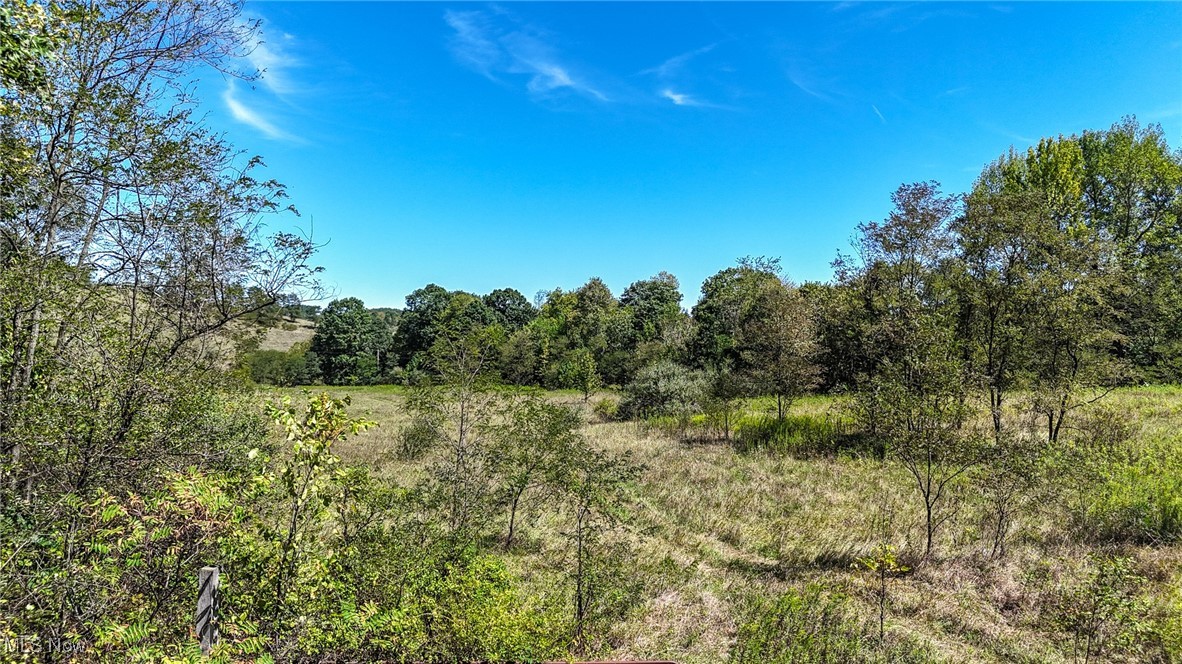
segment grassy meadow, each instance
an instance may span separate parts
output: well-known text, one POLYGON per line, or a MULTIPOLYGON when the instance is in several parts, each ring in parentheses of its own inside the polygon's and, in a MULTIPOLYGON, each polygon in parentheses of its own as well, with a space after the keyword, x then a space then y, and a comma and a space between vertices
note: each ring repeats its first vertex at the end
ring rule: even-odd
POLYGON ((277 325, 266 328, 257 350, 287 351, 297 344, 310 342, 314 336, 315 326, 313 322, 298 318, 295 322, 284 321, 277 325))
MULTIPOLYGON (((645 469, 633 487, 629 543, 636 556, 629 611, 603 644, 604 653, 616 658, 670 659, 688 664, 733 660, 743 627, 788 591, 804 592, 813 584, 848 597, 850 614, 873 623, 876 639, 880 582, 861 562, 886 540, 897 547, 903 570, 888 580, 885 632, 905 653, 913 648, 935 662, 1063 662, 1084 661, 1061 606, 1064 594, 1086 585, 1094 554, 1127 557, 1139 576, 1138 619, 1111 638, 1139 640, 1143 648, 1111 648, 1104 661, 1179 661, 1182 651, 1182 543, 1115 544, 1089 534, 1092 513, 1109 513, 1123 498, 1118 477, 1110 485, 1066 486, 1055 498, 1030 504, 1016 516, 1005 557, 991 556, 991 533, 985 501, 968 481, 954 493, 955 514, 940 528, 934 557, 922 562, 924 518, 914 479, 896 462, 867 453, 801 454, 762 451, 742 452, 728 441, 682 442, 661 430, 633 422, 603 421, 590 406, 608 393, 594 394, 588 402, 573 392, 549 392, 546 397, 579 408, 584 414, 583 436, 604 451, 629 454, 645 469)), ((1129 446, 1156 460, 1162 476, 1141 477, 1145 483, 1176 482, 1182 451, 1182 386, 1120 389, 1102 400, 1105 413, 1127 413, 1129 446)), ((329 388, 333 396, 350 396, 353 412, 380 425, 342 444, 338 451, 347 462, 360 464, 403 485, 412 486, 424 473, 423 462, 402 461, 396 453, 406 391, 395 387, 329 388)), ((561 541, 543 512, 530 519, 507 559, 529 595, 543 598, 562 592, 562 577, 546 562, 561 541)), ((808 397, 793 405, 791 416, 839 417, 842 403, 834 397, 808 397)), ((775 406, 756 401, 744 405, 750 417, 775 406)))

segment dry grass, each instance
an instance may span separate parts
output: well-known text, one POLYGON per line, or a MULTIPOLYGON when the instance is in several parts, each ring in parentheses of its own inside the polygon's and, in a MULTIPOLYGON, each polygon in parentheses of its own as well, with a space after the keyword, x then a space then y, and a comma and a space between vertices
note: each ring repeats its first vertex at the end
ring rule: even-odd
MULTIPOLYGON (((894 463, 843 456, 803 460, 760 453, 740 453, 727 444, 682 444, 629 423, 598 423, 590 408, 604 393, 584 402, 580 394, 554 393, 550 397, 582 409, 586 416, 585 436, 602 449, 629 454, 645 468, 635 490, 634 546, 644 590, 630 616, 611 636, 611 656, 623 658, 667 658, 688 664, 726 662, 738 625, 755 599, 820 580, 841 587, 862 603, 868 615, 876 604, 877 588, 856 563, 885 538, 896 544, 915 571, 892 582, 888 629, 921 638, 950 662, 1072 662, 1070 645, 1041 618, 1042 590, 1030 580, 1035 571, 1068 582, 1091 549, 1066 536, 1060 518, 1051 511, 1025 514, 1005 560, 991 560, 980 501, 970 490, 962 496, 962 508, 940 533, 936 558, 919 565, 916 556, 923 543, 921 506, 910 477, 894 463)), ((380 426, 345 444, 340 451, 349 461, 371 467, 377 474, 410 483, 420 476, 422 467, 398 461, 392 453, 404 415, 399 388, 374 387, 330 390, 351 397, 355 414, 380 422, 380 426)), ((1119 391, 1107 399, 1108 406, 1134 414, 1138 441, 1178 443, 1178 423, 1182 421, 1182 388, 1145 388, 1119 391)), ((1125 548, 1120 553, 1134 557, 1148 579, 1145 590, 1182 631, 1182 545, 1125 548)), ((544 594, 561 590, 556 572, 543 563, 559 538, 546 518, 529 521, 521 547, 509 556, 511 568, 522 578, 528 591, 544 594)), ((794 413, 824 414, 834 401, 815 397, 794 404, 794 413)))
POLYGON ((310 342, 314 334, 315 326, 310 320, 296 319, 295 323, 289 323, 285 320, 277 326, 267 329, 259 346, 259 350, 274 350, 286 352, 298 343, 310 342))

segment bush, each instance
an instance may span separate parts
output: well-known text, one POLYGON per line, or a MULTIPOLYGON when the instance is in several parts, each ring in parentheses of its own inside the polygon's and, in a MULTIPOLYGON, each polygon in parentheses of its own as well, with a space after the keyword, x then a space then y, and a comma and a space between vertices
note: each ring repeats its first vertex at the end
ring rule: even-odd
POLYGON ((345 550, 343 558, 333 563, 325 580, 305 609, 306 623, 295 650, 309 658, 343 661, 399 661, 434 662, 485 661, 538 661, 562 656, 564 651, 562 637, 569 629, 559 606, 532 607, 523 600, 504 564, 493 556, 464 552, 457 556, 441 548, 430 549, 406 544, 406 532, 379 528, 367 533, 362 544, 345 550))
POLYGON ((756 607, 753 617, 739 628, 735 646, 730 657, 732 664, 799 664, 839 662, 861 663, 882 662, 904 663, 937 661, 928 649, 913 641, 888 633, 885 641, 879 641, 877 624, 856 614, 847 596, 814 584, 802 591, 790 590, 773 603, 762 603, 756 607))
POLYGON ((687 419, 697 411, 706 394, 707 382, 703 374, 668 360, 663 360, 648 366, 638 372, 634 380, 624 388, 624 396, 619 409, 622 416, 631 419, 642 419, 670 417, 687 419))
POLYGON ((615 420, 619 415, 620 406, 617 399, 606 397, 596 402, 593 408, 595 415, 605 422, 615 420))
POLYGON ((397 447, 395 451, 397 458, 410 461, 416 460, 443 439, 443 435, 439 429, 439 423, 428 418, 422 417, 416 417, 405 427, 400 431, 397 437, 397 447))
POLYGON ((1105 654, 1114 655, 1118 653, 1130 655, 1144 654, 1142 650, 1144 632, 1150 631, 1145 610, 1145 603, 1139 592, 1146 580, 1137 573, 1132 560, 1128 558, 1093 556, 1090 569, 1086 577, 1076 584, 1060 589, 1047 608, 1053 615, 1055 624, 1071 634, 1071 648, 1077 661, 1095 661, 1105 654))
POLYGON ((1077 441, 1087 449, 1113 457, 1126 457, 1131 451, 1128 444, 1136 431, 1133 415, 1126 410, 1119 410, 1114 407, 1099 406, 1088 410, 1080 417, 1076 427, 1078 431, 1077 441))
POLYGON ((293 406, 289 399, 272 406, 272 418, 285 427, 291 453, 268 458, 253 454, 259 465, 240 509, 226 498, 227 512, 240 520, 218 540, 220 565, 226 574, 221 593, 226 612, 222 622, 223 640, 218 653, 240 659, 267 650, 275 661, 535 661, 561 656, 569 622, 560 604, 523 601, 514 577, 497 558, 443 536, 437 525, 419 519, 420 496, 387 480, 372 479, 364 468, 344 467, 332 447, 373 423, 347 418, 346 402, 322 394, 313 397, 307 407, 293 406))
POLYGON ((315 353, 309 351, 307 343, 297 344, 287 351, 269 350, 252 351, 243 356, 242 364, 247 370, 252 381, 256 383, 283 387, 313 384, 319 377, 319 362, 315 353))

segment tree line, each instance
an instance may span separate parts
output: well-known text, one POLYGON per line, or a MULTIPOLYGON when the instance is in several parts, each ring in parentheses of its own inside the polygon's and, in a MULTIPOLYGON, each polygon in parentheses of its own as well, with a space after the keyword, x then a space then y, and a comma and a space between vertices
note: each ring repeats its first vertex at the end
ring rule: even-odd
POLYGON ((956 345, 965 376, 987 390, 996 413, 1016 389, 1038 389, 1051 430, 1073 404, 1061 394, 1076 387, 1182 380, 1182 288, 1175 277, 1182 262, 1179 220, 1182 207, 1182 156, 1168 147, 1160 127, 1127 118, 1107 129, 1045 139, 1023 153, 1010 151, 985 168, 969 193, 948 194, 932 181, 903 185, 890 196, 895 209, 885 220, 859 224, 852 252, 837 255, 832 282, 795 284, 786 278, 777 259, 746 258, 706 279, 697 302, 685 311, 677 278, 666 272, 630 284, 617 298, 598 277, 573 290, 539 293, 533 304, 516 289, 502 288, 483 296, 430 284, 411 293, 397 316, 374 314, 357 298, 336 299, 325 308, 310 348, 326 384, 416 383, 435 375, 429 352, 438 340, 480 332, 497 348, 496 370, 504 383, 589 391, 599 386, 626 386, 646 367, 665 361, 708 374, 717 391, 790 397, 816 389, 831 392, 853 391, 899 358, 915 325, 924 324, 956 345), (907 309, 932 311, 933 321, 898 315, 907 309))

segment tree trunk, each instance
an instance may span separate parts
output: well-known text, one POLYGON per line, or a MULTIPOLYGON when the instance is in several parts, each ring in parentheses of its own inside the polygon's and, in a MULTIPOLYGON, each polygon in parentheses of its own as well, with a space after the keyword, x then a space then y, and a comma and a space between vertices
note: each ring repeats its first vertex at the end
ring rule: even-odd
POLYGON ((515 532, 515 518, 520 498, 524 489, 515 492, 512 500, 507 535, 505 545, 505 550, 508 551, 511 549, 515 532))

